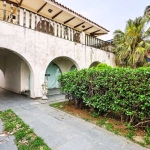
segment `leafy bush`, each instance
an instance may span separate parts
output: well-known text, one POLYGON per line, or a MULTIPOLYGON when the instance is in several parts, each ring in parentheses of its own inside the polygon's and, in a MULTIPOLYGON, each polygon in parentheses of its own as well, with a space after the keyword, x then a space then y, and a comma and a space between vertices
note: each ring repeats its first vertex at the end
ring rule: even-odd
POLYGON ((150 126, 150 120, 148 120, 150 117, 150 68, 140 68, 136 69, 126 68, 110 68, 104 67, 104 69, 100 69, 96 68, 84 69, 80 71, 76 70, 59 76, 59 80, 61 88, 62 93, 66 94, 69 100, 75 100, 78 107, 82 107, 87 106, 93 109, 97 113, 106 115, 110 113, 116 116, 125 121, 129 124, 133 126, 150 126))
POLYGON ((111 66, 108 66, 108 65, 104 63, 101 63, 97 65, 96 69, 100 69, 98 70, 103 69, 111 69, 111 66))

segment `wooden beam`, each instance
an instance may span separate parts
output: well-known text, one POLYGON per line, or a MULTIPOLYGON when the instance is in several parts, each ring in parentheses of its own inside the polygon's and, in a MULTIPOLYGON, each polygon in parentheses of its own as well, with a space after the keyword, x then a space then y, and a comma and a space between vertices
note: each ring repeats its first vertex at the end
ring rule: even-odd
POLYGON ((76 28, 80 26, 86 22, 83 22, 75 26, 73 27, 76 28))
POLYGON ((19 4, 20 7, 21 5, 23 1, 24 0, 21 0, 19 4))
POLYGON ((65 24, 69 22, 75 18, 76 17, 72 17, 72 18, 64 22, 64 24, 65 24))
POLYGON ((56 18, 57 16, 63 12, 63 10, 61 11, 52 17, 52 19, 56 18))
POLYGON ((93 26, 90 27, 83 30, 84 31, 86 31, 92 28, 93 26))
POLYGON ((97 33, 92 36, 97 36, 106 34, 108 33, 97 33))
POLYGON ((38 13, 47 5, 47 1, 45 4, 38 9, 37 13, 38 13))
POLYGON ((89 34, 92 35, 93 35, 97 32, 101 31, 101 29, 98 30, 91 33, 89 34))
MULTIPOLYGON (((11 1, 9 0, 4 0, 7 2, 5 3, 12 4, 17 7, 18 7, 19 4, 11 1)), ((0 1, 4 1, 2 0, 0 0, 0 1)))

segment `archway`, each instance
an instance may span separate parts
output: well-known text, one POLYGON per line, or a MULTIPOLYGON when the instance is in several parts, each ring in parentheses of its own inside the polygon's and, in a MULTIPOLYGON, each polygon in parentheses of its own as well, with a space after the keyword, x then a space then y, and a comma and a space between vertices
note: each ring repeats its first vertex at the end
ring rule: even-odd
POLYGON ((75 69, 75 68, 78 69, 79 69, 78 66, 75 61, 70 58, 62 56, 63 57, 58 57, 52 60, 48 66, 45 73, 45 80, 48 80, 48 88, 51 89, 55 88, 59 88, 58 76, 61 74, 68 72, 75 69))
MULTIPOLYGON (((24 58, 24 57, 17 53, 11 50, 6 49, 4 48, 0 48, 0 68, 2 71, 0 77, 0 81, 4 80, 3 87, 1 88, 3 88, 10 91, 21 94, 25 92, 28 92, 29 97, 30 95, 30 91, 31 83, 29 77, 30 75, 33 79, 33 73, 31 68, 29 64, 24 58), (3 76, 2 74, 3 71, 3 76)), ((1 83, 2 85, 2 82, 1 83)))
POLYGON ((92 63, 89 68, 94 67, 95 67, 99 64, 101 63, 98 61, 96 61, 92 63))

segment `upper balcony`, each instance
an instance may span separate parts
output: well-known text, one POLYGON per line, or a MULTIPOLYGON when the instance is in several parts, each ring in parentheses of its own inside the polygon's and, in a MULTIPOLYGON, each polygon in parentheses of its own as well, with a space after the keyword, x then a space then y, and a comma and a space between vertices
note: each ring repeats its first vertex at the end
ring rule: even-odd
MULTIPOLYGON (((113 49, 112 43, 104 41, 96 37, 108 33, 108 30, 98 25, 78 14, 73 12, 72 13, 65 11, 66 7, 63 6, 59 4, 54 1, 48 0, 38 0, 38 4, 42 6, 39 8, 36 3, 34 4, 30 4, 30 0, 22 0, 18 3, 16 3, 16 0, 12 0, 8 1, 0 0, 0 20, 2 20, 17 25, 37 31, 52 35, 61 38, 86 45, 87 46, 93 47, 99 49, 107 51, 112 52, 112 47, 113 49), (37 6, 39 9, 35 12, 36 8, 37 6), (41 3, 44 2, 44 5, 41 3), (35 4, 36 6, 35 8, 34 6, 35 4), (61 7, 57 6, 60 5, 61 7), (53 9, 48 9, 51 8, 53 9), (61 15, 63 16, 58 16, 61 15)), ((66 10, 70 11, 72 10, 68 9, 66 10)))

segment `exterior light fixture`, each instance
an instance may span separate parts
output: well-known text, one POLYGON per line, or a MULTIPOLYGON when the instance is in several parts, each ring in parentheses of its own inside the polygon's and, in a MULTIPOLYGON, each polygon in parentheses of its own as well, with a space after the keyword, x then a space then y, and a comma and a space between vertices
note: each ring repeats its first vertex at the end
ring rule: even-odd
POLYGON ((52 13, 53 10, 52 9, 48 9, 48 12, 51 13, 52 13))
POLYGON ((85 28, 85 25, 83 25, 82 28, 85 28))

